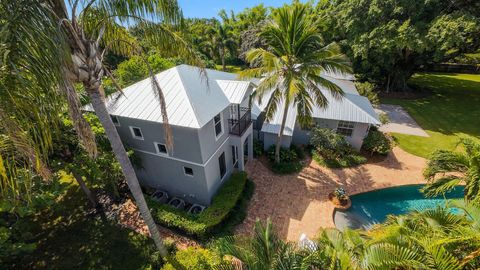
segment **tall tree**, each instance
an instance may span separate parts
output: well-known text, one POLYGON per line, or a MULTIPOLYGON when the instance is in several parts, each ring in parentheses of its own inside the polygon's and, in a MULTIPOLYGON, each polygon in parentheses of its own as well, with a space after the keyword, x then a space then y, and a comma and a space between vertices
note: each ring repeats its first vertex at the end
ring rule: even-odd
POLYGON ((226 55, 227 49, 231 56, 236 56, 236 50, 237 44, 233 36, 233 30, 232 26, 227 23, 229 22, 221 21, 223 22, 218 22, 214 24, 213 28, 211 30, 211 35, 213 47, 217 50, 222 66, 222 70, 226 72, 226 55))
POLYGON ((319 75, 324 71, 341 73, 350 72, 349 61, 340 51, 339 47, 335 44, 324 45, 319 29, 310 18, 310 11, 306 6, 296 2, 291 6, 285 6, 274 11, 272 15, 272 20, 268 22, 260 34, 264 39, 268 49, 256 48, 247 53, 247 61, 255 67, 240 73, 244 77, 263 77, 257 88, 256 93, 260 102, 264 96, 272 90, 273 92, 267 106, 266 113, 266 121, 270 120, 279 108, 281 111, 282 120, 276 143, 275 160, 278 164, 280 160, 279 154, 282 136, 290 106, 295 105, 297 110, 299 123, 305 127, 310 125, 312 120, 312 106, 324 107, 329 104, 322 91, 322 87, 330 92, 335 98, 342 98, 343 92, 340 87, 319 75))
MULTIPOLYGON (((95 156, 97 152, 93 134, 81 113, 79 99, 73 85, 80 84, 88 94, 91 104, 103 127, 126 179, 127 183, 153 239, 162 256, 168 255, 157 228, 152 218, 130 160, 107 110, 102 85, 102 80, 105 74, 113 79, 110 72, 103 63, 105 54, 112 50, 115 54, 128 56, 141 54, 141 48, 137 40, 129 34, 121 24, 135 23, 144 25, 145 37, 163 49, 173 49, 182 54, 190 61, 195 62, 196 58, 188 45, 175 34, 166 24, 175 24, 181 20, 181 12, 175 0, 126 1, 84 0, 69 1, 69 11, 63 0, 36 1, 32 0, 1 1, 2 13, 7 13, 2 21, 2 36, 6 36, 0 47, 4 62, 11 70, 2 74, 6 83, 4 92, 36 90, 34 83, 41 82, 49 95, 55 96, 63 92, 76 132, 89 155, 95 156), (51 73, 56 80, 46 80, 45 73, 51 73), (159 20, 162 24, 154 24, 150 20, 159 20), (40 33, 38 26, 43 26, 45 31, 40 33), (27 37, 27 41, 17 38, 23 36, 27 37), (54 59, 47 54, 52 53, 54 59)), ((170 132, 163 94, 150 68, 152 84, 161 107, 168 147, 172 147, 172 138, 170 132)), ((10 119, 12 114, 0 114, 2 121, 10 119)))
POLYGON ((364 78, 383 86, 384 91, 402 91, 407 89, 407 81, 420 67, 446 61, 466 52, 472 52, 480 47, 480 5, 479 1, 465 0, 388 0, 383 1, 369 0, 337 0, 333 1, 319 1, 317 12, 319 16, 318 24, 328 33, 327 40, 340 43, 347 54, 352 60, 355 71, 364 78))

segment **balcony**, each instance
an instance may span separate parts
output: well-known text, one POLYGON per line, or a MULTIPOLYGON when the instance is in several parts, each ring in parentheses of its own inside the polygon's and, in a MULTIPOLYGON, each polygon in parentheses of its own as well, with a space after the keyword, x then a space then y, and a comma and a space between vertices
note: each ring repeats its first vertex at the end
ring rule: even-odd
POLYGON ((230 134, 238 136, 242 136, 247 128, 251 125, 252 122, 251 117, 251 110, 248 108, 241 107, 238 105, 232 105, 230 109, 230 119, 228 119, 229 127, 230 134))

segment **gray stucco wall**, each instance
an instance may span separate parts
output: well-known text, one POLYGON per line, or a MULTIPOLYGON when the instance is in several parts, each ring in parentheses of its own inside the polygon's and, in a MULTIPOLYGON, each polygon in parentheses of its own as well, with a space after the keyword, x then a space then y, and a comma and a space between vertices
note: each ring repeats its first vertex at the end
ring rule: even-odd
MULTIPOLYGON (((268 150, 268 149, 271 145, 275 145, 276 143, 277 138, 277 134, 269 133, 263 133, 264 150, 268 150)), ((292 141, 292 138, 293 137, 284 135, 283 137, 282 135, 281 146, 286 148, 290 147, 290 145, 292 141)))
POLYGON ((367 134, 368 128, 369 128, 369 124, 363 123, 355 123, 355 128, 351 137, 346 137, 347 141, 357 150, 360 150, 364 139, 367 134))
MULTIPOLYGON (((293 136, 282 136, 282 147, 289 147, 291 142, 298 145, 305 145, 309 144, 311 134, 311 130, 303 130, 297 123, 294 129, 293 136)), ((367 134, 369 124, 363 123, 355 123, 355 127, 352 136, 345 138, 356 150, 360 150, 363 143, 363 140, 367 134)), ((314 118, 314 121, 317 127, 322 128, 328 128, 336 131, 338 124, 338 120, 314 118)), ((264 133, 264 150, 268 149, 271 145, 276 143, 276 134, 264 133)))
MULTIPOLYGON (((118 117, 120 124, 120 126, 116 128, 124 144, 137 150, 156 153, 154 142, 161 143, 165 143, 163 124, 155 122, 146 121, 137 119, 118 117), (138 127, 141 129, 144 140, 134 139, 130 130, 130 126, 138 127)), ((173 136, 174 140, 173 151, 167 153, 170 157, 187 160, 197 163, 203 163, 198 134, 196 129, 175 126, 171 126, 173 136)))
POLYGON ((231 148, 228 127, 228 107, 222 112, 223 134, 216 139, 214 129, 213 119, 201 129, 195 129, 172 126, 174 141, 173 151, 167 155, 157 154, 154 142, 165 143, 163 125, 159 123, 127 118, 117 117, 121 125, 117 129, 124 144, 134 149, 136 153, 142 160, 143 169, 135 169, 142 185, 165 190, 172 196, 183 198, 189 202, 210 205, 212 197, 218 189, 230 176, 233 169, 231 148), (225 151, 226 174, 221 180, 218 157, 225 151), (139 127, 143 135, 143 141, 135 138, 131 135, 130 126, 139 127), (184 174, 184 166, 193 169, 193 176, 184 174))
POLYGON ((229 128, 228 124, 229 114, 229 105, 221 112, 222 122, 222 130, 223 132, 217 139, 215 135, 214 123, 213 119, 211 120, 200 129, 198 131, 198 142, 200 149, 199 153, 201 154, 201 159, 202 163, 206 162, 225 140, 225 139, 229 137, 229 128))

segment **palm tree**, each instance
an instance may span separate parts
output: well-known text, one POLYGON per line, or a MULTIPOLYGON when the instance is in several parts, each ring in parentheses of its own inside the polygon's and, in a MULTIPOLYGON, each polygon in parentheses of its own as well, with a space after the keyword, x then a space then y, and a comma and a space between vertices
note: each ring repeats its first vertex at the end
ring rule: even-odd
MULTIPOLYGON (((129 56, 142 53, 139 43, 121 24, 140 23, 145 31, 145 37, 163 49, 172 49, 185 57, 190 63, 200 64, 187 44, 166 26, 167 23, 175 24, 181 20, 181 12, 176 1, 164 0, 133 1, 81 0, 69 1, 69 11, 63 0, 37 1, 33 0, 1 1, 2 13, 6 13, 2 19, 2 43, 0 47, 5 65, 12 71, 3 73, 5 85, 4 92, 23 91, 27 93, 43 86, 47 96, 54 96, 56 101, 59 93, 63 94, 76 131, 84 147, 91 156, 95 156, 97 152, 93 134, 81 113, 78 95, 75 91, 74 84, 80 84, 88 94, 91 104, 103 127, 122 170, 134 199, 154 241, 162 256, 166 256, 167 252, 163 244, 157 227, 152 218, 130 160, 107 110, 101 81, 105 75, 115 80, 103 62, 105 55, 110 51, 120 55, 129 56), (154 24, 148 19, 159 20, 163 24, 154 24), (41 86, 35 86, 39 81, 41 86)), ((153 86, 161 106, 168 147, 172 147, 172 139, 169 127, 163 94, 158 83, 150 69, 153 86)), ((0 115, 1 120, 12 119, 12 109, 0 115)))
POLYGON ((223 255, 232 256, 237 263, 224 267, 224 269, 239 269, 260 270, 283 269, 298 269, 297 267, 300 263, 302 258, 292 243, 285 242, 279 238, 270 221, 271 220, 267 220, 265 225, 257 220, 254 227, 254 233, 251 238, 235 237, 227 237, 218 241, 218 248, 223 255))
POLYGON ((308 7, 299 3, 295 3, 291 6, 285 6, 272 13, 273 20, 268 22, 260 35, 266 42, 268 49, 255 48, 247 53, 246 60, 253 66, 258 66, 240 73, 242 77, 264 77, 257 87, 256 94, 260 103, 263 96, 273 90, 268 104, 265 117, 268 122, 276 112, 279 106, 283 106, 282 111, 282 120, 276 143, 275 160, 278 164, 280 160, 279 154, 282 136, 290 105, 295 105, 298 112, 299 123, 304 127, 310 126, 312 119, 311 114, 313 106, 325 107, 329 104, 320 88, 324 88, 337 98, 342 98, 343 92, 339 86, 320 76, 322 71, 343 73, 351 71, 348 59, 340 51, 339 46, 332 44, 324 46, 317 24, 310 19, 308 7))
POLYGON ((476 203, 480 203, 480 144, 472 139, 468 138, 464 138, 459 141, 465 150, 464 152, 457 152, 446 150, 437 150, 431 155, 423 174, 429 183, 423 190, 427 196, 435 196, 451 190, 461 183, 465 184, 465 199, 476 203))
POLYGON ((236 42, 233 38, 232 29, 227 23, 216 22, 211 31, 212 37, 212 44, 214 48, 218 51, 218 54, 222 64, 222 70, 226 72, 226 63, 225 61, 227 49, 230 53, 234 52, 236 46, 236 42))

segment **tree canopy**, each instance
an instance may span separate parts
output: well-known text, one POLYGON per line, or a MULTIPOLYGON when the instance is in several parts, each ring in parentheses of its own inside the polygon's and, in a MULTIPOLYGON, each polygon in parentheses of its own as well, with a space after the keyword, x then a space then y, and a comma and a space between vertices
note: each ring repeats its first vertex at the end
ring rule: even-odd
POLYGON ((386 90, 402 90, 406 88, 406 82, 418 68, 452 59, 461 54, 474 51, 480 47, 480 5, 479 1, 463 0, 385 0, 381 1, 373 0, 337 0, 333 1, 320 1, 317 6, 318 15, 318 22, 324 29, 326 39, 341 43, 344 50, 353 61, 355 72, 361 75, 363 79, 372 81, 384 86, 386 90))

